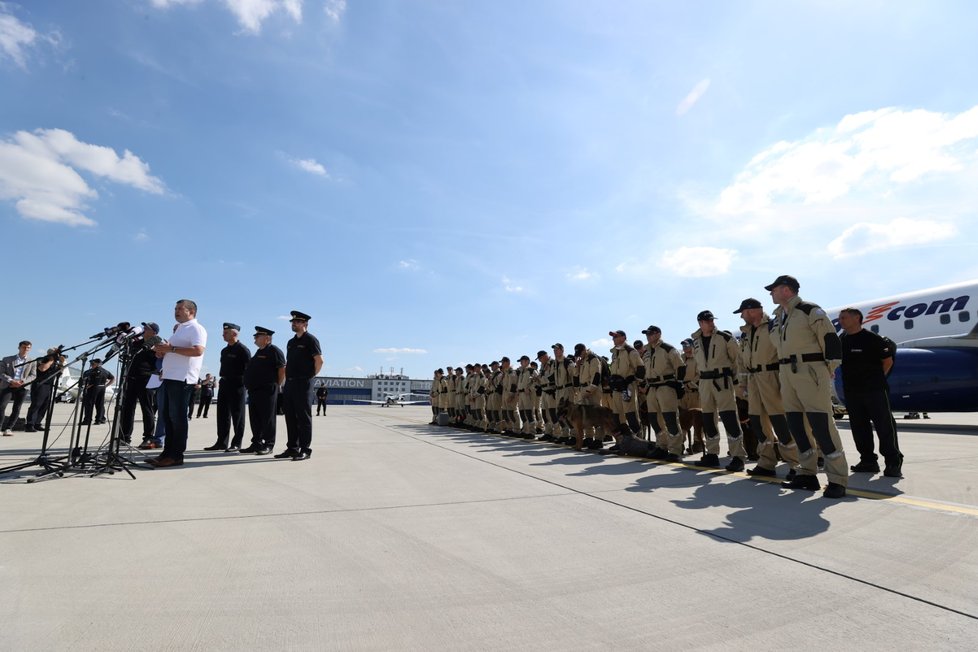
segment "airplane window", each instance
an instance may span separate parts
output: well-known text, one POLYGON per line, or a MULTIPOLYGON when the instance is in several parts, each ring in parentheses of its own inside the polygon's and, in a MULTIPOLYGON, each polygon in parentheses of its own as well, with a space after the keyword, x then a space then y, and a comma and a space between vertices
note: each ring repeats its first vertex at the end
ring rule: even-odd
POLYGON ((959 321, 964 322, 966 322, 970 320, 970 314, 965 311, 963 311, 959 313, 959 321))
POLYGON ((904 328, 910 330, 908 329, 912 329, 914 324, 912 319, 908 319, 904 321, 904 328))
POLYGON ((951 319, 950 320, 950 315, 946 314, 942 314, 941 316, 940 314, 940 323, 946 325, 950 323, 951 319))
POLYGON ((879 326, 874 324, 870 329, 873 333, 877 333, 878 335, 879 330, 879 326))

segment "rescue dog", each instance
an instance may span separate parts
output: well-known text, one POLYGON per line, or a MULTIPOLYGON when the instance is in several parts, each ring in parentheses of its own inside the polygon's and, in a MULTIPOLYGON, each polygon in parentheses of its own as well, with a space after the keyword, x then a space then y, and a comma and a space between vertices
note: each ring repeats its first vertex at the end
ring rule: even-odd
POLYGON ((576 439, 574 449, 580 451, 582 449, 585 432, 594 427, 602 428, 604 433, 616 433, 619 429, 618 421, 614 413, 611 409, 601 406, 582 405, 573 403, 565 397, 560 399, 557 409, 558 420, 561 424, 568 425, 573 428, 576 439))

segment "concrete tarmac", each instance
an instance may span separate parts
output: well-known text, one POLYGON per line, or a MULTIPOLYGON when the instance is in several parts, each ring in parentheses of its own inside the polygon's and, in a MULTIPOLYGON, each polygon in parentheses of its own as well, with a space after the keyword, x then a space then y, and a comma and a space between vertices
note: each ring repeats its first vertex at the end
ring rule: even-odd
MULTIPOLYGON (((900 429, 905 478, 852 475, 849 498, 835 501, 735 474, 697 470, 688 466, 575 452, 563 447, 428 425, 428 407, 330 407, 327 417, 314 417, 313 458, 304 462, 200 451, 215 441, 216 415, 191 421, 187 464, 174 469, 141 469, 93 478, 79 474, 28 483, 36 468, 0 474, 0 622, 4 649, 159 650, 345 650, 826 649, 964 650, 978 648, 978 431, 943 426, 936 414, 928 426, 900 429)), ((0 441, 0 467, 36 457, 41 435, 21 432, 0 441)), ((70 406, 58 405, 54 422, 66 422, 70 406)), ((279 453, 285 442, 284 420, 279 417, 279 453)), ((844 429, 843 439, 853 459, 852 439, 844 429)), ((108 428, 93 429, 99 443, 108 428)), ((52 448, 65 451, 64 435, 52 448)))

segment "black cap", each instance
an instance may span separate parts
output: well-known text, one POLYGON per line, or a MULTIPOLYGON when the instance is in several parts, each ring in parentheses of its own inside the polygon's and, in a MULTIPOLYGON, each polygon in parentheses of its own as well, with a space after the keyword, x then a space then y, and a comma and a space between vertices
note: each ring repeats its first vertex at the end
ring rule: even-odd
POLYGON ((158 324, 154 322, 142 322, 142 325, 151 329, 156 333, 159 334, 160 328, 158 324))
POLYGON ((544 356, 549 355, 547 351, 541 350, 536 354, 536 359, 539 359, 544 356))
POLYGON ((762 308, 762 304, 759 300, 752 298, 747 298, 742 301, 739 308, 732 313, 735 314, 741 313, 744 309, 762 308))
POLYGON ((681 344, 684 348, 689 347, 691 348, 693 344, 693 340, 689 338, 682 340, 681 344))
POLYGON ((519 361, 525 360, 530 361, 530 360, 529 356, 525 355, 522 355, 519 359, 519 361))
POLYGON ((103 361, 99 358, 95 358, 91 359, 90 363, 97 363, 101 364, 102 362, 103 361))
POLYGON ((490 363, 490 367, 493 366, 499 366, 499 361, 494 360, 490 363))
POLYGON ((647 334, 655 332, 657 333, 661 333, 661 329, 657 326, 653 325, 649 325, 648 328, 642 331, 643 334, 647 334))
POLYGON ((266 335, 270 336, 274 335, 274 331, 264 327, 260 326, 255 326, 255 335, 266 335))
POLYGON ((609 331, 609 336, 615 337, 616 336, 627 337, 626 333, 622 330, 618 330, 614 331, 609 331))
POLYGON ((294 310, 290 312, 292 319, 289 321, 297 320, 301 320, 308 321, 312 318, 310 316, 304 313, 299 311, 294 310))
POLYGON ((799 281, 794 277, 789 275, 780 275, 776 280, 764 288, 769 291, 778 286, 783 285, 787 286, 797 293, 800 287, 799 281))
POLYGON ((223 329, 229 329, 233 330, 238 331, 240 332, 241 328, 239 325, 232 323, 228 322, 224 322, 226 323, 223 323, 223 329))
POLYGON ((507 356, 503 356, 501 359, 501 362, 505 362, 507 363, 511 362, 509 358, 507 356))
POLYGON ((558 348, 562 350, 564 349, 564 346, 560 343, 554 343, 556 344, 551 345, 551 349, 557 350, 558 348))
POLYGON ((441 368, 437 368, 434 373, 437 374, 444 374, 444 370, 441 368))
POLYGON ((471 370, 474 368, 472 364, 467 364, 465 367, 466 370, 471 370))
POLYGON ((711 321, 715 319, 715 318, 712 312, 708 310, 704 310, 697 314, 697 321, 709 320, 711 321))
POLYGON ((574 349, 575 353, 585 351, 586 347, 583 343, 579 343, 575 345, 574 349))

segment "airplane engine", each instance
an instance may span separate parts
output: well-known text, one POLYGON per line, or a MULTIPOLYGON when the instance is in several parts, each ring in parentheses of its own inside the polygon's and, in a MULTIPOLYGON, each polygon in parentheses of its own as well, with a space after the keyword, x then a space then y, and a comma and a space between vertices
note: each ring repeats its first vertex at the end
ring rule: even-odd
MULTIPOLYGON (((935 349, 913 348, 900 348, 897 352, 894 368, 889 377, 891 407, 895 411, 919 412, 964 411, 978 411, 978 348, 943 348, 935 349)), ((841 373, 837 373, 835 384, 839 397, 845 402, 841 378, 841 373)))

